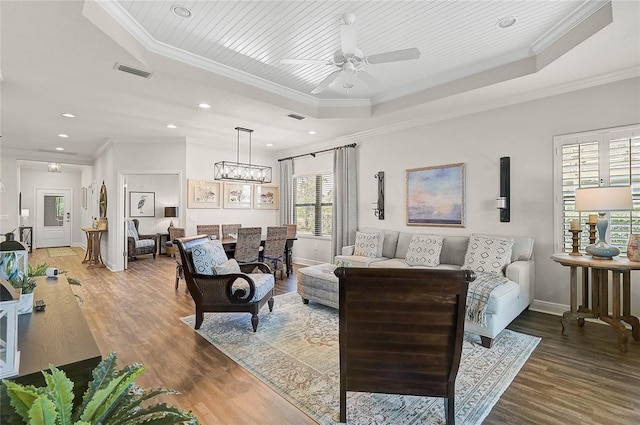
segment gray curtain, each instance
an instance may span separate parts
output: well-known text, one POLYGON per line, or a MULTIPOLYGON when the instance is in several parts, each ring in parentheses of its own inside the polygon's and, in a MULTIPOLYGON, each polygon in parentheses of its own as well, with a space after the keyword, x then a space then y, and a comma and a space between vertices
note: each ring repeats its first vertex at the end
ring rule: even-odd
POLYGON ((340 253, 343 246, 354 244, 358 222, 357 209, 357 170, 356 151, 355 147, 344 147, 338 148, 334 151, 334 165, 333 176, 334 182, 333 215, 332 249, 331 258, 340 253))
POLYGON ((280 161, 280 224, 293 224, 293 183, 292 179, 294 172, 294 168, 293 159, 285 159, 280 161))

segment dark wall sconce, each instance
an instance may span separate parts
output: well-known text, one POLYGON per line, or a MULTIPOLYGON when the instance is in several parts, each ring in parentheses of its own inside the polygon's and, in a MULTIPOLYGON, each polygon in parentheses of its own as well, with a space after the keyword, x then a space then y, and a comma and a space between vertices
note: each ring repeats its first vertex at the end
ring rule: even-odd
POLYGON ((378 180, 378 195, 377 202, 374 202, 373 205, 374 215, 380 220, 384 220, 384 171, 380 171, 373 176, 378 180))
POLYGON ((510 222, 510 157, 500 157, 500 197, 496 199, 496 208, 498 208, 500 212, 500 222, 510 222))

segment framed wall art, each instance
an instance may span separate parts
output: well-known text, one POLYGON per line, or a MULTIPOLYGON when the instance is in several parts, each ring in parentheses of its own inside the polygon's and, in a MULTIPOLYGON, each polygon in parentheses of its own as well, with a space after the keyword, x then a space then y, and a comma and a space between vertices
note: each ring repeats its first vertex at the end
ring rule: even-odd
POLYGON ((202 180, 189 180, 188 181, 188 193, 187 208, 220 208, 222 199, 221 186, 221 182, 202 180))
POLYGON ((429 167, 410 169, 406 169, 406 213, 407 225, 428 226, 464 227, 464 210, 465 188, 464 163, 451 164, 429 167))
POLYGON ((235 209, 246 208, 251 208, 252 202, 252 185, 247 183, 242 183, 224 182, 224 193, 223 208, 237 208, 235 209))
POLYGON ((254 185, 253 202, 253 209, 279 209, 279 187, 276 185, 254 185))
POLYGON ((134 218, 141 217, 155 217, 155 192, 135 192, 131 191, 130 194, 130 211, 129 215, 134 218))

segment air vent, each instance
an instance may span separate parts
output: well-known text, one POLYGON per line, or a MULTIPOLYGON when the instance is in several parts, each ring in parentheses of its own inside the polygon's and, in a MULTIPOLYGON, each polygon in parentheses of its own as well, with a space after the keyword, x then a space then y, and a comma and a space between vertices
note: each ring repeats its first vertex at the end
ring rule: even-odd
POLYGON ((39 152, 52 153, 62 155, 68 155, 73 156, 78 154, 74 152, 63 151, 60 151, 44 149, 38 149, 39 152))
POLYGON ((303 120, 307 118, 304 116, 299 115, 292 113, 290 114, 287 115, 287 116, 293 119, 299 120, 303 120))
POLYGON ((140 77, 147 78, 147 79, 151 77, 152 73, 135 68, 123 64, 117 63, 116 64, 114 68, 120 71, 132 74, 140 77))

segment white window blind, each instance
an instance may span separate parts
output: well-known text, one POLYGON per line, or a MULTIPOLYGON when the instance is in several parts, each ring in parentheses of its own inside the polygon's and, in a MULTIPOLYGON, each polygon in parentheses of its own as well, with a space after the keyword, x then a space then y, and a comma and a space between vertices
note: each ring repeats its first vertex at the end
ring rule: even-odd
POLYGON ((327 174, 314 174, 294 177, 294 221, 297 225, 297 233, 318 236, 331 236, 332 232, 333 194, 333 174, 325 173, 327 174))
POLYGON ((572 251, 572 240, 569 228, 571 220, 578 220, 582 228, 580 246, 582 250, 589 242, 588 228, 585 224, 589 214, 598 212, 575 212, 575 189, 580 188, 606 186, 631 186, 632 190, 634 207, 633 211, 611 212, 606 216, 609 220, 608 241, 625 253, 630 233, 640 232, 640 125, 557 137, 554 140, 556 147, 555 165, 556 173, 555 183, 557 202, 556 206, 557 222, 561 225, 556 227, 556 242, 562 252, 572 251))

